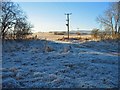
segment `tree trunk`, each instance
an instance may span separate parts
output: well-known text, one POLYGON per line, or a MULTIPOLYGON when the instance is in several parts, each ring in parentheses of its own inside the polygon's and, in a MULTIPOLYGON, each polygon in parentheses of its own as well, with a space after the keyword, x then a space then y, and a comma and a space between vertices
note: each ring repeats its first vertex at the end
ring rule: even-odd
POLYGON ((117 34, 117 22, 115 25, 115 34, 117 34))

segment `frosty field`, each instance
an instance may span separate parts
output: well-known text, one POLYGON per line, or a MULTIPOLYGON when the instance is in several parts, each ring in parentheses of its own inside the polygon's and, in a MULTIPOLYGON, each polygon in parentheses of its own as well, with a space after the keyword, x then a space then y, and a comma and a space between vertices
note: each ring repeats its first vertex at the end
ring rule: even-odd
POLYGON ((13 88, 11 87, 20 88, 117 88, 118 86, 118 58, 120 58, 120 53, 118 53, 118 42, 114 41, 100 41, 96 42, 94 41, 82 43, 74 43, 70 42, 70 43, 52 41, 38 40, 26 40, 18 42, 19 41, 10 41, 12 40, 3 42, 3 48, 2 55, 3 53, 2 62, 2 70, 1 68, 2 74, 1 72, 2 82, 3 88, 13 88))

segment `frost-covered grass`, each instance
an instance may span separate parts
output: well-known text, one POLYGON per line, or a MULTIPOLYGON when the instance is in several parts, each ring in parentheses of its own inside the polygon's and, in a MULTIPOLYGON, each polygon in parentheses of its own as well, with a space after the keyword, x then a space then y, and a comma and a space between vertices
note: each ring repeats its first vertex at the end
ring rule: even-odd
POLYGON ((114 88, 118 87, 118 57, 120 57, 118 51, 118 43, 115 41, 104 41, 94 42, 94 41, 82 43, 72 43, 56 42, 41 40, 26 40, 28 41, 23 41, 19 42, 15 41, 7 41, 3 43, 3 49, 2 66, 2 70, 1 68, 2 74, 2 79, 3 79, 2 83, 3 87, 10 88, 10 87, 25 88, 77 88, 114 88), (46 48, 50 48, 52 50, 46 50, 46 48))

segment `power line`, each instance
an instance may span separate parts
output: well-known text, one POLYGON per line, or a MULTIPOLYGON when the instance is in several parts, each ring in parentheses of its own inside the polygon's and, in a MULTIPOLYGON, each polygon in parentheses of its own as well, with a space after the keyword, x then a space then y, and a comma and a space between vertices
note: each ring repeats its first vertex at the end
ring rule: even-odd
POLYGON ((67 22, 66 27, 67 25, 68 35, 68 40, 69 38, 69 16, 73 13, 68 13, 64 14, 67 16, 67 20, 66 20, 67 22))

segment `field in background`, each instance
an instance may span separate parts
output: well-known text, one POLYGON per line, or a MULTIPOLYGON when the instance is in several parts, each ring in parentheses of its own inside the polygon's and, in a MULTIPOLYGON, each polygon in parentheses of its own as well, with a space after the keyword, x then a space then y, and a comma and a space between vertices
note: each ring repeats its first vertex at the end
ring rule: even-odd
MULTIPOLYGON (((55 35, 54 33, 44 32, 40 32, 36 33, 33 33, 32 37, 36 37, 37 35, 37 39, 45 39, 53 41, 56 40, 60 39, 64 38, 62 37, 67 38, 67 34, 65 35, 55 35)), ((79 39, 92 39, 91 35, 80 35, 74 34, 70 34, 70 38, 72 38, 76 39, 74 38, 79 39)), ((32 36, 27 36, 30 37, 32 36)))

